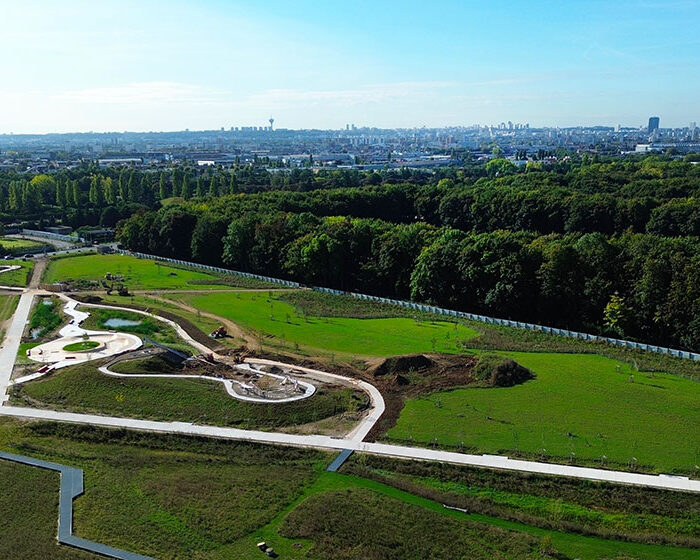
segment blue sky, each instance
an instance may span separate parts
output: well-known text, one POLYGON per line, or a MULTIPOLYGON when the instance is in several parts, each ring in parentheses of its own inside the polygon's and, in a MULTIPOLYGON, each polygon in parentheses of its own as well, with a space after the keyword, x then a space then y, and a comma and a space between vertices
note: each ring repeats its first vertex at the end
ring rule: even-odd
POLYGON ((482 2, 435 0, 372 1, 182 0, 131 2, 5 0, 0 18, 0 55, 3 59, 0 86, 0 132, 23 132, 208 129, 233 126, 263 125, 273 115, 277 126, 292 128, 339 128, 347 124, 396 127, 492 124, 509 120, 547 126, 641 124, 652 114, 661 116, 661 126, 683 126, 700 119, 700 2, 667 0, 482 2))

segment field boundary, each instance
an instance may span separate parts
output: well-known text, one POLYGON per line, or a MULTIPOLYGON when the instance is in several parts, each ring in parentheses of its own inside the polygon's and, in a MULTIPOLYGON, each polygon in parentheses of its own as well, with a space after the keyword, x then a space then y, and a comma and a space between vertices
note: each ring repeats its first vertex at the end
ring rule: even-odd
POLYGON ((0 459, 37 468, 59 472, 60 476, 58 529, 58 543, 120 560, 157 560, 153 558, 114 548, 100 543, 77 537, 72 534, 73 508, 73 500, 84 493, 83 470, 55 463, 29 457, 12 454, 0 451, 0 459))
POLYGON ((319 292, 352 297, 358 299, 388 304, 449 317, 461 318, 493 325, 506 326, 589 341, 604 342, 614 346, 668 355, 679 358, 700 361, 700 353, 680 350, 666 347, 568 330, 506 319, 497 318, 453 310, 402 300, 398 300, 365 294, 350 292, 315 286, 306 286, 297 282, 218 267, 125 250, 116 250, 117 253, 142 259, 155 260, 222 274, 236 275, 282 285, 294 288, 302 288, 306 287, 319 292))

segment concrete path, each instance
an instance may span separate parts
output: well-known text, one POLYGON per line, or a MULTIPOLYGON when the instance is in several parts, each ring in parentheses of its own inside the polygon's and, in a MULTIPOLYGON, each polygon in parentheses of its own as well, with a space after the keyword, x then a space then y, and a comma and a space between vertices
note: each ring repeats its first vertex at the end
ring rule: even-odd
POLYGON ((0 350, 0 407, 8 400, 7 391, 19 348, 21 340, 25 327, 28 322, 32 304, 35 294, 31 292, 26 292, 21 295, 14 315, 6 333, 4 341, 0 350))
POLYGON ((299 435, 198 425, 182 422, 163 422, 44 410, 40 409, 0 406, 0 415, 28 419, 38 419, 91 425, 95 426, 130 429, 160 433, 170 433, 294 446, 334 451, 349 450, 402 459, 410 459, 542 474, 673 490, 700 493, 700 480, 691 480, 686 477, 663 475, 652 475, 520 460, 500 456, 463 454, 445 451, 366 442, 319 435, 299 435))
MULTIPOLYGON (((686 477, 663 475, 651 475, 519 460, 501 456, 463 454, 445 451, 384 444, 363 442, 364 437, 384 411, 384 402, 379 391, 368 383, 306 368, 292 367, 299 370, 356 384, 369 392, 373 407, 366 419, 347 438, 335 438, 318 435, 300 435, 195 425, 183 422, 163 422, 5 406, 6 392, 23 329, 26 323, 36 290, 29 290, 22 295, 8 332, 7 340, 0 353, 0 415, 29 419, 39 419, 107 427, 125 428, 162 433, 171 433, 315 448, 329 450, 350 450, 398 458, 444 462, 455 464, 535 473, 641 486, 700 493, 700 480, 691 480, 686 477)), ((210 353, 209 349, 198 344, 177 324, 157 316, 153 316, 174 326, 180 335, 192 345, 202 347, 204 352, 210 353)), ((251 363, 264 363, 290 366, 266 360, 250 360, 251 363)), ((133 313, 133 309, 123 308, 133 313)), ((93 307, 112 307, 99 305, 93 307)))

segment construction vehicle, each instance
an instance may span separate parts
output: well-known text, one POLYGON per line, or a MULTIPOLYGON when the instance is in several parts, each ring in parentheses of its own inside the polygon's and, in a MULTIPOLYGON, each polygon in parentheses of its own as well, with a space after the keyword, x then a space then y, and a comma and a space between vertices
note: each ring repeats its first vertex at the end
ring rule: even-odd
POLYGON ((217 339, 224 338, 228 335, 227 332, 226 328, 223 326, 219 326, 219 327, 210 333, 210 337, 217 339))

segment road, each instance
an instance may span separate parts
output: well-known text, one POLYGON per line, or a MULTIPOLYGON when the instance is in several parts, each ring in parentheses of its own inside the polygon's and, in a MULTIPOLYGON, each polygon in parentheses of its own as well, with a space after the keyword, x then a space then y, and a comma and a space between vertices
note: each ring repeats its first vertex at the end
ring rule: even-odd
MULTIPOLYGON (((7 406, 5 402, 7 388, 22 334, 31 309, 31 303, 38 290, 30 288, 23 293, 8 331, 5 343, 0 351, 0 415, 26 419, 36 419, 164 433, 191 435, 331 450, 349 450, 404 459, 422 460, 567 477, 673 490, 700 493, 700 481, 677 476, 644 474, 511 459, 507 457, 490 455, 475 455, 362 441, 383 411, 384 402, 378 390, 365 382, 355 381, 371 387, 370 394, 373 401, 373 409, 360 426, 345 438, 335 438, 319 435, 299 435, 198 425, 182 422, 162 422, 7 406)), ((173 323, 182 337, 188 340, 192 340, 183 329, 173 323)), ((333 375, 309 369, 316 374, 333 375)))

